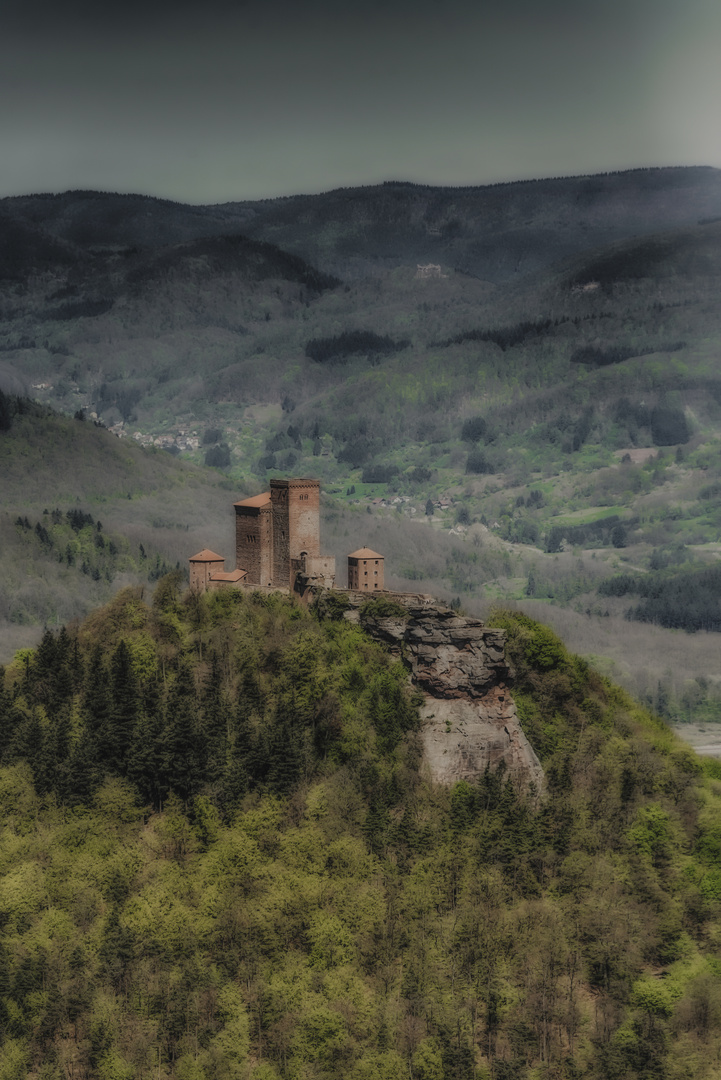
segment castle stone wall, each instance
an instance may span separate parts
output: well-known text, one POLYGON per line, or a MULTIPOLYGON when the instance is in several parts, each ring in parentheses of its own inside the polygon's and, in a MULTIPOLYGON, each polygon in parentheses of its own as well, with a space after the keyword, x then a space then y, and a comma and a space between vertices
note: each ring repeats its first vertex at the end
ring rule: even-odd
POLYGON ((271 504, 269 500, 265 505, 255 506, 240 502, 235 504, 236 520, 236 566, 247 570, 248 574, 247 580, 249 584, 269 585, 272 580, 273 518, 271 504))
POLYGON ((273 510, 273 582, 279 585, 291 584, 291 562, 307 556, 320 557, 320 484, 318 480, 301 478, 297 479, 272 479, 270 485, 271 502, 273 510))

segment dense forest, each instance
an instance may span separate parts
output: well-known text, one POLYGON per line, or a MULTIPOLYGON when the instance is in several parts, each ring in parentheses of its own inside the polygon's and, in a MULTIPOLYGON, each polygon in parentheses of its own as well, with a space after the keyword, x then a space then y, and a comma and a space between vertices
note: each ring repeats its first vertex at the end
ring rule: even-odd
POLYGON ((627 609, 626 617, 631 620, 658 623, 663 626, 691 631, 704 630, 721 631, 721 566, 711 565, 700 569, 681 571, 657 571, 644 575, 623 574, 608 579, 599 586, 599 596, 617 596, 636 595, 642 598, 641 603, 627 609))
POLYGON ((502 771, 444 789, 428 782, 419 748, 417 702, 400 663, 327 607, 323 617, 279 597, 179 594, 177 573, 160 580, 151 605, 129 588, 81 624, 45 634, 38 649, 21 651, 0 680, 0 1078, 96 1078, 436 1080, 579 1080, 702 1080, 716 1076, 721 1045, 721 969, 715 954, 721 926, 721 771, 678 743, 662 723, 568 652, 547 628, 517 613, 497 613, 493 622, 506 630, 519 716, 546 769, 546 790, 522 794, 502 771))

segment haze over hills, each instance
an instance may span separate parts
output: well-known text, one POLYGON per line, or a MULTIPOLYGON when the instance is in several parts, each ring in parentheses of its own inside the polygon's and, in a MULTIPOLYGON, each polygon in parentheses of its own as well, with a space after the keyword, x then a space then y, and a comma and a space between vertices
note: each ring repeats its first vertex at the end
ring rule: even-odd
POLYGON ((187 206, 156 198, 77 191, 56 195, 32 195, 3 199, 0 206, 10 219, 46 233, 53 241, 83 250, 104 245, 132 245, 153 249, 212 236, 241 234, 275 244, 306 259, 327 272, 346 276, 382 266, 391 268, 411 262, 440 262, 487 280, 502 281, 526 275, 573 254, 625 238, 697 224, 701 219, 721 215, 721 173, 714 168, 639 169, 629 172, 500 184, 475 188, 437 188, 401 182, 254 202, 229 203, 213 206, 187 206))
MULTIPOLYGON (((717 169, 656 169, 478 188, 442 189, 400 183, 250 203, 192 207, 144 197, 81 192, 17 197, 0 202, 0 386, 13 395, 24 392, 68 413, 96 414, 122 437, 163 444, 189 462, 221 467, 230 488, 258 491, 272 472, 319 475, 335 500, 327 508, 332 545, 341 557, 360 527, 395 558, 396 582, 457 597, 471 609, 498 597, 570 607, 599 630, 586 651, 608 653, 603 622, 634 612, 636 638, 677 626, 712 634, 721 623, 714 567, 719 554, 721 385, 719 372, 721 245, 721 174, 717 169), (655 608, 641 593, 656 581, 655 608), (603 584, 627 570, 626 584, 603 584), (690 601, 678 607, 673 588, 690 601)), ((664 678, 677 715, 717 715, 721 692, 705 659, 698 669, 653 655, 634 686, 662 708, 664 678), (687 673, 707 681, 698 692, 687 685, 687 673)), ((177 548, 162 541, 157 549, 170 559, 177 548)))

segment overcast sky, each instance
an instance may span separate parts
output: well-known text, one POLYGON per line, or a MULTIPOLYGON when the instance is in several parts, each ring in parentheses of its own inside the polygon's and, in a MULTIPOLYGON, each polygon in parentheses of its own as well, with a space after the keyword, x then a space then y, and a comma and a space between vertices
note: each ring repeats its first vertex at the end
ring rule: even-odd
POLYGON ((211 0, 207 3, 128 0, 113 11, 98 0, 4 0, 0 17, 0 195, 79 188, 141 192, 199 204, 257 198, 399 179, 438 184, 471 184, 657 165, 721 163, 721 2, 715 0, 509 0, 495 5, 467 0, 334 0, 211 0))

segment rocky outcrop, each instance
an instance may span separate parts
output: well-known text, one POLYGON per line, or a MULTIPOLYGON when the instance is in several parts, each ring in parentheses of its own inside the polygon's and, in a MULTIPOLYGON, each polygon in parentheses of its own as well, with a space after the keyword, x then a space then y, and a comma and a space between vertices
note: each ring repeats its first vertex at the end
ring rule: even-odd
POLYGON ((528 788, 542 789, 543 777, 542 766, 522 730, 510 691, 511 673, 505 657, 505 632, 485 626, 481 621, 461 616, 430 597, 413 594, 393 594, 386 602, 363 606, 364 597, 346 592, 350 605, 344 616, 359 623, 372 637, 382 642, 407 665, 412 682, 424 693, 422 741, 432 780, 445 784, 477 778, 489 764, 493 768, 503 761, 512 776, 528 788))

